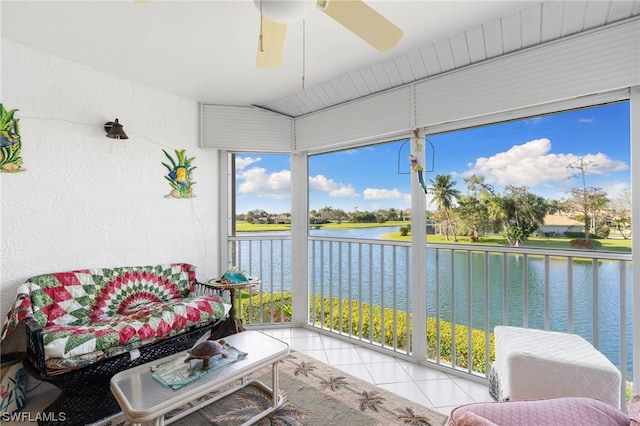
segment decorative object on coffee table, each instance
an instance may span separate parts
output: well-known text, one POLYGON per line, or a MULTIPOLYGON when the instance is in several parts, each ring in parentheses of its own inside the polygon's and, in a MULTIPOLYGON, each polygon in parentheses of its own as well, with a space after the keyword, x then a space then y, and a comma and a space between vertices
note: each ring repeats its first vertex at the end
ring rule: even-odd
POLYGON ((224 368, 230 364, 236 362, 245 358, 249 354, 225 343, 224 350, 227 356, 223 358, 220 353, 209 358, 209 368, 203 369, 203 359, 189 359, 188 353, 183 353, 174 357, 170 357, 170 360, 157 363, 150 366, 153 378, 164 386, 177 389, 199 380, 205 376, 214 372, 219 369, 224 368))
POLYGON ((208 370, 210 359, 218 354, 223 358, 227 358, 227 354, 224 350, 224 339, 217 342, 213 340, 209 340, 210 336, 210 331, 200 339, 196 343, 191 349, 186 352, 190 355, 185 359, 185 363, 189 362, 193 359, 201 359, 203 362, 201 370, 208 370))

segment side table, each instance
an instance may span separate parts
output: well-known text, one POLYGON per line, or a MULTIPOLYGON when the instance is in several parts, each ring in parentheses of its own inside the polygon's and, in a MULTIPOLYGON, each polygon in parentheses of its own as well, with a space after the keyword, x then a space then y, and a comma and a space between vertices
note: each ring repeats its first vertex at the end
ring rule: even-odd
POLYGON ((226 283, 219 280, 210 280, 202 285, 218 290, 228 290, 230 293, 230 300, 231 306, 228 317, 212 335, 211 339, 216 339, 241 332, 245 330, 241 320, 236 317, 236 290, 241 290, 253 288, 261 283, 260 279, 254 278, 250 278, 250 280, 246 282, 236 283, 226 283))

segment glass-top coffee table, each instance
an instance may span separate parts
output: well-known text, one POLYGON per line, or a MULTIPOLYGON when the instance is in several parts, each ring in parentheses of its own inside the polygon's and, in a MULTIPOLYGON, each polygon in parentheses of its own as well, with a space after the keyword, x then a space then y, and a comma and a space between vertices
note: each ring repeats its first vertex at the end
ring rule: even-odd
POLYGON ((159 383, 152 375, 151 367, 181 357, 186 358, 186 351, 117 373, 111 380, 111 389, 125 416, 132 423, 146 423, 159 426, 164 424, 164 415, 169 412, 235 381, 241 381, 239 384, 217 395, 212 399, 183 413, 178 417, 171 418, 167 423, 199 409, 249 385, 255 385, 268 392, 272 397, 272 405, 242 425, 251 425, 283 405, 284 401, 278 390, 278 362, 289 354, 289 346, 285 343, 261 332, 249 330, 226 337, 225 342, 239 350, 248 353, 247 356, 212 372, 189 384, 174 390, 159 383), (257 380, 248 380, 246 376, 267 365, 272 365, 272 383, 270 387, 257 380))

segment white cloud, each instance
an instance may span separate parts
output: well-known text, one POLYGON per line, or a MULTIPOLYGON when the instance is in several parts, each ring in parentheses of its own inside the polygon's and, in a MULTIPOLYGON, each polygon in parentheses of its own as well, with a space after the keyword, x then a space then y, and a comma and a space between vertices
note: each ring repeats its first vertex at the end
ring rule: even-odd
POLYGON ((337 182, 332 179, 330 179, 323 175, 317 175, 309 178, 309 188, 310 192, 318 191, 321 192, 325 192, 332 197, 353 197, 357 196, 355 189, 353 188, 351 184, 348 185, 337 182))
POLYGON ((630 189, 629 186, 629 182, 624 182, 616 181, 618 182, 612 182, 608 183, 602 188, 607 194, 609 199, 613 199, 619 196, 630 189))
MULTIPOLYGON (((595 154, 589 154, 584 156, 584 160, 593 164, 589 170, 590 174, 606 175, 610 172, 617 172, 626 170, 630 167, 624 162, 610 159, 606 154, 602 153, 595 154)), ((578 159, 581 157, 573 156, 578 159)))
POLYGON ((267 197, 279 199, 285 198, 290 196, 291 189, 290 174, 290 170, 284 170, 268 174, 266 169, 256 167, 248 170, 241 174, 237 175, 238 180, 244 180, 238 187, 239 193, 253 193, 260 197, 267 197))
POLYGON ((236 170, 243 170, 248 166, 254 163, 262 161, 261 157, 244 157, 236 156, 235 163, 236 170))
POLYGON ((334 190, 328 192, 328 195, 332 197, 353 197, 358 196, 354 188, 350 185, 346 186, 343 185, 338 188, 334 190))
POLYGON ((371 200, 395 200, 402 199, 406 200, 407 196, 410 201, 410 194, 404 194, 396 188, 392 189, 366 188, 363 192, 364 199, 371 200))
MULTIPOLYGON (((283 199, 291 196, 291 175, 290 170, 284 170, 277 172, 269 173, 266 168, 254 167, 244 171, 238 169, 236 177, 239 183, 238 188, 238 192, 242 194, 254 194, 259 197, 265 197, 277 199, 283 199)), ((352 185, 339 183, 322 175, 318 175, 309 179, 309 183, 310 191, 316 191, 325 192, 332 197, 357 197, 358 195, 352 185)), ((261 160, 260 159, 249 159, 242 167, 261 160)))
MULTIPOLYGON (((489 157, 478 158, 475 163, 471 165, 470 169, 462 174, 463 177, 468 177, 474 174, 484 176, 487 183, 503 185, 510 185, 534 187, 538 185, 546 185, 566 180, 568 174, 567 165, 579 160, 581 157, 571 153, 551 154, 551 141, 545 137, 514 146, 508 150, 489 157)), ((588 173, 602 175, 627 169, 628 165, 621 161, 612 160, 602 153, 583 155, 584 161, 592 163, 588 173)))

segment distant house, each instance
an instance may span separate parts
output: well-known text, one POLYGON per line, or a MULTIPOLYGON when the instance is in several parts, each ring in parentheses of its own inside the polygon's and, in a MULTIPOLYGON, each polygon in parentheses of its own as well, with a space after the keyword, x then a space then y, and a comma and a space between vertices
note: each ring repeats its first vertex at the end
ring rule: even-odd
POLYGON ((289 224, 291 223, 291 219, 289 215, 281 214, 273 216, 272 215, 271 220, 276 224, 289 224))
POLYGON ((426 233, 432 235, 436 234, 436 222, 432 220, 426 220, 426 233))
POLYGON ((539 226, 538 233, 540 236, 549 237, 559 237, 564 236, 566 232, 582 232, 583 230, 584 224, 580 222, 563 215, 554 214, 552 215, 545 215, 543 224, 539 226))

